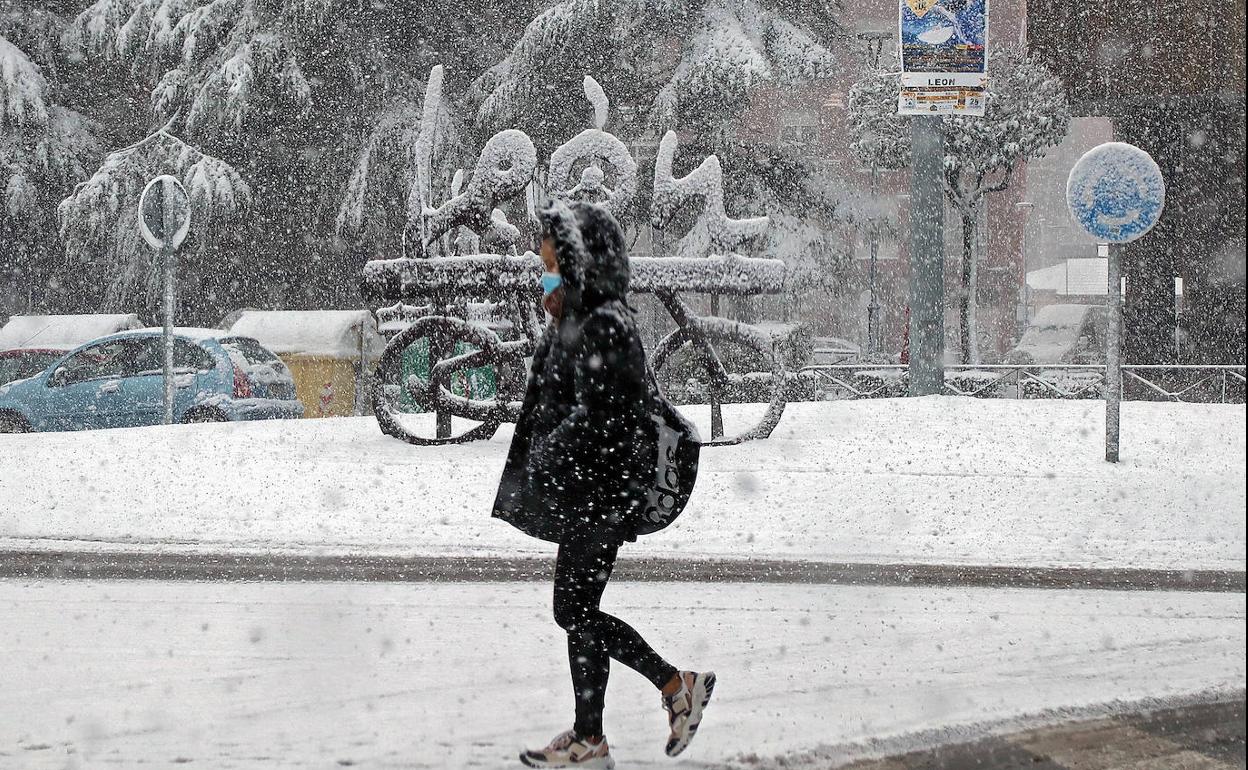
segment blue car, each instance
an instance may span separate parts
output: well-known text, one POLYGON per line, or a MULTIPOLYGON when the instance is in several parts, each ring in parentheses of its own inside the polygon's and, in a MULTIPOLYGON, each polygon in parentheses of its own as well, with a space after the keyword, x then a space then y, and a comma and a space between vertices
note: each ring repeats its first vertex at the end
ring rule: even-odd
MULTIPOLYGON (((65 354, 37 375, 0 386, 0 433, 145 426, 160 424, 163 419, 163 340, 160 328, 123 332, 98 339, 65 354)), ((179 328, 174 331, 174 420, 182 423, 292 418, 302 417, 304 409, 296 397, 292 376, 280 359, 253 339, 216 330, 179 328)))

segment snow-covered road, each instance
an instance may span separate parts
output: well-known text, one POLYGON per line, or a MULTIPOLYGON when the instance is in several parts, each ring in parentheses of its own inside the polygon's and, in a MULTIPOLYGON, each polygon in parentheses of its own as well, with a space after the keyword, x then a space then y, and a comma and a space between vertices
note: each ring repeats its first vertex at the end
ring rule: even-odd
MULTIPOLYGON (((537 584, 215 583, 0 581, 0 768, 364 768, 509 768, 520 745, 543 741, 570 724, 570 700, 562 640, 548 613, 548 587, 537 584)), ((745 756, 763 757, 1090 704, 1245 687, 1245 594, 898 588, 762 585, 619 583, 608 589, 605 607, 633 622, 676 664, 716 669, 721 683, 699 738, 678 765, 663 757, 664 721, 657 696, 640 677, 617 666, 608 699, 607 728, 621 768, 738 766, 745 756)))

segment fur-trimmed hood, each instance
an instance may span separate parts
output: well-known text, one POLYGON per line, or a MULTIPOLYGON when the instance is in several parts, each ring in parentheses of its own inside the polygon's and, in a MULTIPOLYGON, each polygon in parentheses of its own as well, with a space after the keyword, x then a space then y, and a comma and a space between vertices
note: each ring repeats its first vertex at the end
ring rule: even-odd
POLYGON ((583 313, 612 300, 625 301, 630 279, 629 261, 624 233, 614 216, 604 206, 579 201, 570 205, 556 201, 542 212, 541 217, 545 234, 553 238, 560 271, 565 287, 564 308, 575 313, 583 313))

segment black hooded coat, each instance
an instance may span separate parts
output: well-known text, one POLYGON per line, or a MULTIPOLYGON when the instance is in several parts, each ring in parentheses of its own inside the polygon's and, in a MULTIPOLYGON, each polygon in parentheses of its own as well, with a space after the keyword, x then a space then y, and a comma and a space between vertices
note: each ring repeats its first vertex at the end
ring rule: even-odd
POLYGON ((560 323, 550 325, 536 347, 525 395, 492 513, 536 538, 560 543, 573 534, 617 543, 637 538, 639 512, 645 504, 648 478, 654 477, 654 438, 648 410, 649 399, 645 354, 632 309, 625 303, 630 274, 624 234, 613 216, 600 206, 584 203, 568 205, 557 203, 542 214, 548 235, 553 239, 564 289, 563 311, 560 323))

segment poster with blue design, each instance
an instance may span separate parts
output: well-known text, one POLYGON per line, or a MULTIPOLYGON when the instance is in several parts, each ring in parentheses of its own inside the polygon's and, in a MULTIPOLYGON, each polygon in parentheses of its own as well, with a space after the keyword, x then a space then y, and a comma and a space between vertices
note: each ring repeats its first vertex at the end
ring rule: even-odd
POLYGON ((899 47, 902 63, 902 89, 898 110, 903 114, 929 114, 933 113, 983 115, 987 82, 987 50, 988 0, 899 0, 899 47))

